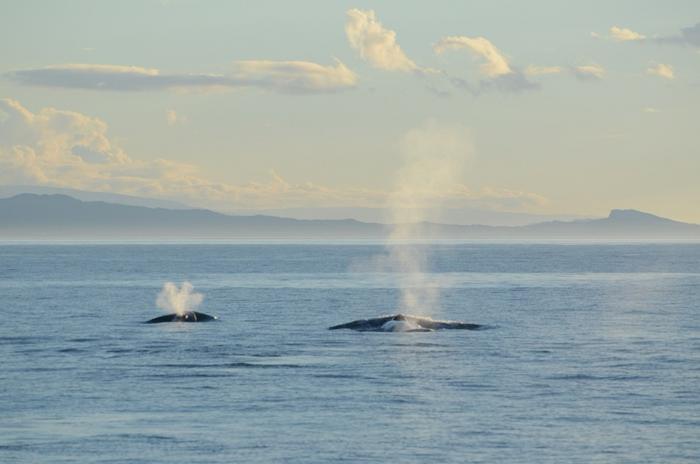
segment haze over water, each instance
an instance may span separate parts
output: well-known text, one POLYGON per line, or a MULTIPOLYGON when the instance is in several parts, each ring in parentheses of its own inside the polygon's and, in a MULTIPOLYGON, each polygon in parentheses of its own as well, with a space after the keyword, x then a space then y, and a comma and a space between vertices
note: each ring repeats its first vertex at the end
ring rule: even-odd
POLYGON ((439 308, 430 308, 433 317, 488 324, 491 330, 399 334, 326 331, 329 325, 392 312, 401 304, 403 277, 395 268, 361 273, 356 266, 383 252, 382 246, 370 244, 262 245, 0 245, 0 286, 2 323, 0 327, 0 459, 3 463, 38 462, 388 462, 695 462, 700 454, 698 386, 700 382, 700 244, 514 244, 446 243, 427 246, 424 285, 440 287, 439 308), (166 281, 189 282, 205 297, 198 310, 221 317, 216 323, 147 325, 140 323, 163 313, 154 302, 166 281))

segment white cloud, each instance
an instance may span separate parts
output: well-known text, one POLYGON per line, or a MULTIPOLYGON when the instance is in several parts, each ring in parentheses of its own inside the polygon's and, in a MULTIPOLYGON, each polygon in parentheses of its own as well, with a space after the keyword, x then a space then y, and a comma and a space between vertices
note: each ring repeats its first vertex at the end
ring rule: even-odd
POLYGON ((156 69, 131 66, 80 64, 70 64, 56 65, 40 68, 20 70, 6 73, 5 77, 24 85, 95 90, 124 91, 140 91, 174 89, 207 89, 253 87, 262 88, 285 93, 322 93, 342 90, 354 87, 357 81, 357 76, 342 63, 338 61, 333 65, 326 66, 306 61, 240 61, 233 64, 234 73, 228 74, 164 74, 156 69))
POLYGON ((374 10, 349 9, 347 13, 347 19, 345 30, 348 40, 352 48, 358 51, 362 59, 367 61, 376 68, 385 70, 410 72, 419 70, 418 66, 406 55, 396 41, 396 32, 386 28, 377 20, 374 10))
POLYGON ((613 26, 609 29, 608 36, 604 37, 594 31, 590 34, 596 38, 607 38, 614 41, 623 42, 652 42, 660 44, 664 44, 681 45, 693 47, 700 47, 700 22, 692 26, 681 28, 679 33, 670 35, 656 35, 649 37, 630 29, 613 26))
POLYGON ((612 40, 621 42, 628 41, 638 41, 643 40, 647 37, 641 34, 626 28, 621 28, 616 26, 612 26, 609 30, 609 35, 612 40))
POLYGON ((334 66, 324 66, 316 63, 301 61, 276 61, 256 60, 254 61, 239 61, 235 63, 233 77, 242 85, 247 85, 274 89, 294 93, 329 92, 356 86, 358 76, 337 59, 334 66))
POLYGON ((590 33, 591 37, 598 39, 607 39, 618 42, 638 41, 642 41, 646 40, 646 36, 643 35, 630 29, 617 27, 618 26, 612 26, 608 31, 607 36, 594 32, 590 33))
POLYGON ((441 54, 448 50, 453 50, 466 49, 486 61, 480 67, 480 72, 484 75, 491 78, 511 73, 513 72, 505 56, 487 39, 483 37, 478 37, 472 38, 464 36, 452 36, 440 39, 434 46, 434 50, 437 54, 441 54))
MULTIPOLYGON (((99 119, 74 112, 45 107, 34 114, 13 99, 0 99, 0 183, 42 185, 179 200, 190 204, 225 210, 301 207, 358 206, 374 206, 385 203, 390 195, 389 191, 360 188, 333 188, 309 182, 292 183, 273 172, 269 181, 248 183, 239 185, 212 181, 200 173, 197 167, 165 159, 146 161, 132 159, 107 136, 107 125, 99 119)), ((450 205, 483 205, 498 209, 526 209, 540 205, 542 198, 535 194, 504 189, 482 189, 475 192, 460 183, 433 189, 425 195, 450 205)))
POLYGON ((487 39, 482 37, 451 36, 440 39, 433 47, 435 53, 441 54, 449 50, 458 50, 465 49, 484 62, 479 67, 479 73, 485 77, 474 85, 463 79, 459 78, 450 79, 453 85, 465 89, 474 95, 478 95, 493 90, 508 93, 519 92, 538 89, 540 85, 529 80, 528 75, 517 68, 511 66, 504 54, 487 39))
POLYGON ((558 74, 562 72, 562 68, 559 66, 542 66, 530 65, 525 68, 524 73, 529 76, 534 76, 552 74, 558 74))
POLYGON ((69 64, 48 66, 43 69, 50 70, 66 70, 85 71, 97 74, 102 74, 106 76, 115 75, 137 75, 156 76, 160 74, 159 70, 152 68, 145 68, 137 66, 91 64, 73 63, 69 64))
POLYGON ((91 162, 122 164, 129 158, 106 137, 107 126, 103 121, 70 111, 61 111, 51 108, 45 108, 37 113, 32 113, 15 100, 7 99, 0 99, 0 138, 0 144, 5 147, 15 147, 22 150, 40 151, 41 158, 51 161, 61 159, 77 163, 89 158, 91 162))
POLYGON ((652 107, 646 107, 641 110, 645 113, 657 113, 660 111, 656 108, 652 107))
POLYGON ((651 66, 646 70, 647 74, 656 76, 671 80, 675 78, 674 72, 672 66, 670 65, 660 63, 651 66))
POLYGON ((571 70, 578 79, 585 80, 598 80, 603 78, 606 72, 604 68, 597 64, 593 63, 593 64, 584 65, 572 67, 571 70))
POLYGON ((174 199, 197 205, 204 205, 223 209, 313 205, 317 206, 335 202, 352 204, 352 202, 371 204, 381 194, 361 189, 332 190, 312 183, 292 184, 275 175, 269 182, 255 182, 239 185, 215 182, 203 176, 195 166, 164 159, 149 161, 136 160, 129 157, 107 137, 107 126, 103 121, 79 113, 48 108, 32 113, 15 100, 0 99, 0 183, 44 185, 95 191, 174 199))
MULTIPOLYGON (((555 74, 560 74, 567 68, 560 66, 545 66, 529 65, 523 70, 511 64, 506 56, 490 41, 483 37, 450 36, 443 38, 434 45, 434 50, 438 55, 450 50, 457 50, 466 49, 483 61, 479 68, 480 73, 486 77, 476 85, 472 85, 467 80, 453 77, 452 82, 456 86, 464 88, 476 95, 492 89, 504 92, 517 92, 536 89, 540 87, 538 83, 527 79, 531 77, 555 74)), ((601 79, 605 76, 605 69, 597 64, 569 67, 574 76, 582 80, 601 79)))

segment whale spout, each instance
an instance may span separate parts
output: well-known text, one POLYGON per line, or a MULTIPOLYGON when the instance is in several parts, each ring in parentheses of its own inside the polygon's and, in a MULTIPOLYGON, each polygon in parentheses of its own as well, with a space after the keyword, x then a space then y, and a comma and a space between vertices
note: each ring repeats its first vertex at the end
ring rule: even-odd
POLYGON ((207 314, 195 311, 189 311, 182 314, 173 313, 151 319, 144 323, 155 323, 178 322, 185 322, 189 323, 196 322, 206 322, 215 320, 219 320, 216 316, 212 316, 207 314))

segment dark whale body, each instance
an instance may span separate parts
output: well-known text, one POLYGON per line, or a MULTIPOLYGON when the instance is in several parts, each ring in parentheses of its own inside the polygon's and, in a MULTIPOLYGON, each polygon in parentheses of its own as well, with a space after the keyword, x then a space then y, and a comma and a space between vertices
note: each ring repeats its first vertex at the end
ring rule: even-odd
POLYGON ((146 321, 146 323, 155 323, 178 322, 185 322, 189 323, 194 322, 205 322, 219 319, 218 318, 207 314, 194 311, 190 311, 181 315, 174 313, 154 318, 150 320, 146 321))
POLYGON ((476 330, 484 328, 484 326, 478 324, 453 321, 440 321, 425 317, 421 317, 401 314, 396 314, 377 318, 356 320, 351 322, 330 327, 329 330, 348 329, 359 331, 394 331, 417 332, 424 332, 445 329, 476 330), (405 328, 395 330, 395 323, 405 324, 405 328))

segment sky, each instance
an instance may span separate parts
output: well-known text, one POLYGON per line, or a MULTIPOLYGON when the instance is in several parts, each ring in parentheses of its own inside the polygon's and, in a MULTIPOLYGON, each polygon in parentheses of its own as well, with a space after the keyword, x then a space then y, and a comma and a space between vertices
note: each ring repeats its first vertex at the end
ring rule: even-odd
POLYGON ((700 2, 694 1, 436 1, 432 2, 258 1, 0 1, 0 184, 54 186, 178 200, 192 205, 227 211, 312 207, 380 207, 406 198, 424 208, 433 205, 546 214, 605 216, 612 208, 632 208, 700 224, 700 138, 697 112, 700 107, 700 2))

